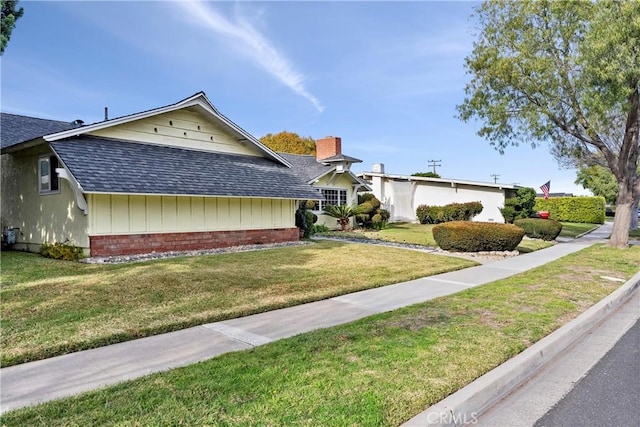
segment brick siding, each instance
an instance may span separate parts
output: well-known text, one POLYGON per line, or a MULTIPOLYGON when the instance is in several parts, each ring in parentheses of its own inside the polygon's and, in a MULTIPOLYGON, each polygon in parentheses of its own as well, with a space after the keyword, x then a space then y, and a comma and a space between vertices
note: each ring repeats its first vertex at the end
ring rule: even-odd
POLYGON ((106 235, 90 236, 90 248, 91 256, 103 256, 126 255, 156 252, 181 251, 208 249, 253 244, 286 242, 299 240, 299 232, 297 228, 276 229, 196 232, 144 234, 116 235, 106 235))

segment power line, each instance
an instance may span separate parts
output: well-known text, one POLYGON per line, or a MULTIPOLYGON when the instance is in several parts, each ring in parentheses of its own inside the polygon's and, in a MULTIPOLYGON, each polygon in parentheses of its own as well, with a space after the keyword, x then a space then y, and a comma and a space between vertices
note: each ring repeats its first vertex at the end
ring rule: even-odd
POLYGON ((497 174, 491 174, 490 176, 494 178, 494 183, 497 183, 497 179, 501 176, 497 174))
POLYGON ((428 162, 430 167, 434 168, 433 169, 433 173, 436 174, 436 167, 441 167, 441 160, 429 160, 428 162))

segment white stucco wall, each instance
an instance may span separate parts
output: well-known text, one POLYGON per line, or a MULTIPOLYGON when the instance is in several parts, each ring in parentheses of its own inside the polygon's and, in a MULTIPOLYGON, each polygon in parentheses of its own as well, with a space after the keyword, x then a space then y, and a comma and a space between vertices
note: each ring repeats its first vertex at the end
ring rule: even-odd
POLYGON ((505 198, 503 189, 465 184, 457 184, 426 181, 412 181, 373 176, 371 185, 373 192, 382 202, 384 207, 390 211, 390 222, 416 222, 416 208, 423 204, 434 206, 440 206, 452 203, 481 202, 484 210, 472 220, 476 221, 495 222, 503 223, 504 219, 499 209, 503 207, 505 198))
POLYGON ((89 244, 87 233, 88 219, 81 210, 77 208, 72 190, 69 183, 65 180, 60 179, 60 192, 50 194, 39 194, 38 179, 38 160, 40 155, 51 154, 47 146, 40 146, 13 154, 2 154, 1 191, 1 203, 2 227, 13 227, 21 229, 16 238, 17 248, 37 251, 43 242, 53 243, 67 240, 73 245, 88 248, 89 244))

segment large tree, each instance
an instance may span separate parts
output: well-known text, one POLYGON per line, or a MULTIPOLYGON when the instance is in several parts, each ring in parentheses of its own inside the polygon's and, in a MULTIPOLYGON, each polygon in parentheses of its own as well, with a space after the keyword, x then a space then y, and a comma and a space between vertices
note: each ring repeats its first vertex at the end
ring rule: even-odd
POLYGON ((483 124, 478 133, 502 152, 509 146, 526 142, 534 146, 548 141, 555 156, 561 161, 577 164, 599 164, 612 172, 618 185, 617 206, 612 235, 608 244, 617 247, 627 247, 631 208, 640 195, 640 180, 638 173, 640 118, 640 1, 537 1, 486 1, 475 10, 479 29, 472 53, 466 59, 466 67, 471 77, 463 104, 458 107, 461 119, 466 121, 476 118, 483 124))
POLYGON ((578 169, 575 183, 590 191, 596 196, 603 196, 608 204, 615 204, 618 193, 618 184, 614 176, 608 169, 598 165, 593 165, 591 166, 583 166, 578 169))
POLYGON ((306 154, 315 155, 316 151, 316 145, 315 141, 311 136, 304 137, 292 132, 285 131, 275 134, 269 133, 261 137, 260 140, 266 146, 275 151, 296 154, 306 154))
POLYGON ((0 0, 0 54, 4 53, 4 51, 10 39, 12 31, 15 26, 15 21, 23 15, 23 8, 16 9, 17 0, 0 0))

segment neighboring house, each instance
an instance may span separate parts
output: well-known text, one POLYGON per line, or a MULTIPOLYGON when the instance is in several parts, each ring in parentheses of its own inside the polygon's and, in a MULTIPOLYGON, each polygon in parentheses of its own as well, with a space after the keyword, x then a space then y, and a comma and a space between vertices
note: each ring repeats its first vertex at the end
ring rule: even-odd
POLYGON ((311 211, 318 215, 318 224, 323 224, 330 228, 336 229, 340 228, 335 219, 321 213, 325 205, 357 205, 357 193, 361 191, 368 191, 372 190, 367 184, 351 172, 350 168, 353 163, 360 163, 361 160, 342 154, 341 138, 329 136, 316 141, 316 156, 310 155, 300 155, 284 153, 277 153, 291 163, 294 171, 301 179, 319 189, 322 194, 321 200, 317 201, 311 211))
POLYGON ((298 200, 320 199, 320 193, 294 174, 288 161, 262 144, 258 140, 220 113, 209 101, 204 93, 200 92, 174 104, 85 126, 81 121, 67 123, 3 113, 1 117, 2 171, 2 227, 16 228, 17 248, 37 250, 41 244, 68 241, 94 256, 200 249, 245 244, 291 241, 300 239, 294 220, 298 200))
POLYGON ((417 222, 416 209, 419 205, 441 206, 452 203, 459 203, 479 201, 483 206, 483 211, 472 219, 475 221, 496 222, 503 223, 504 219, 500 211, 504 204, 505 198, 512 196, 519 187, 514 185, 435 178, 418 177, 414 176, 385 174, 383 164, 375 164, 372 172, 364 172, 358 175, 370 184, 374 194, 390 212, 390 222, 417 222))

